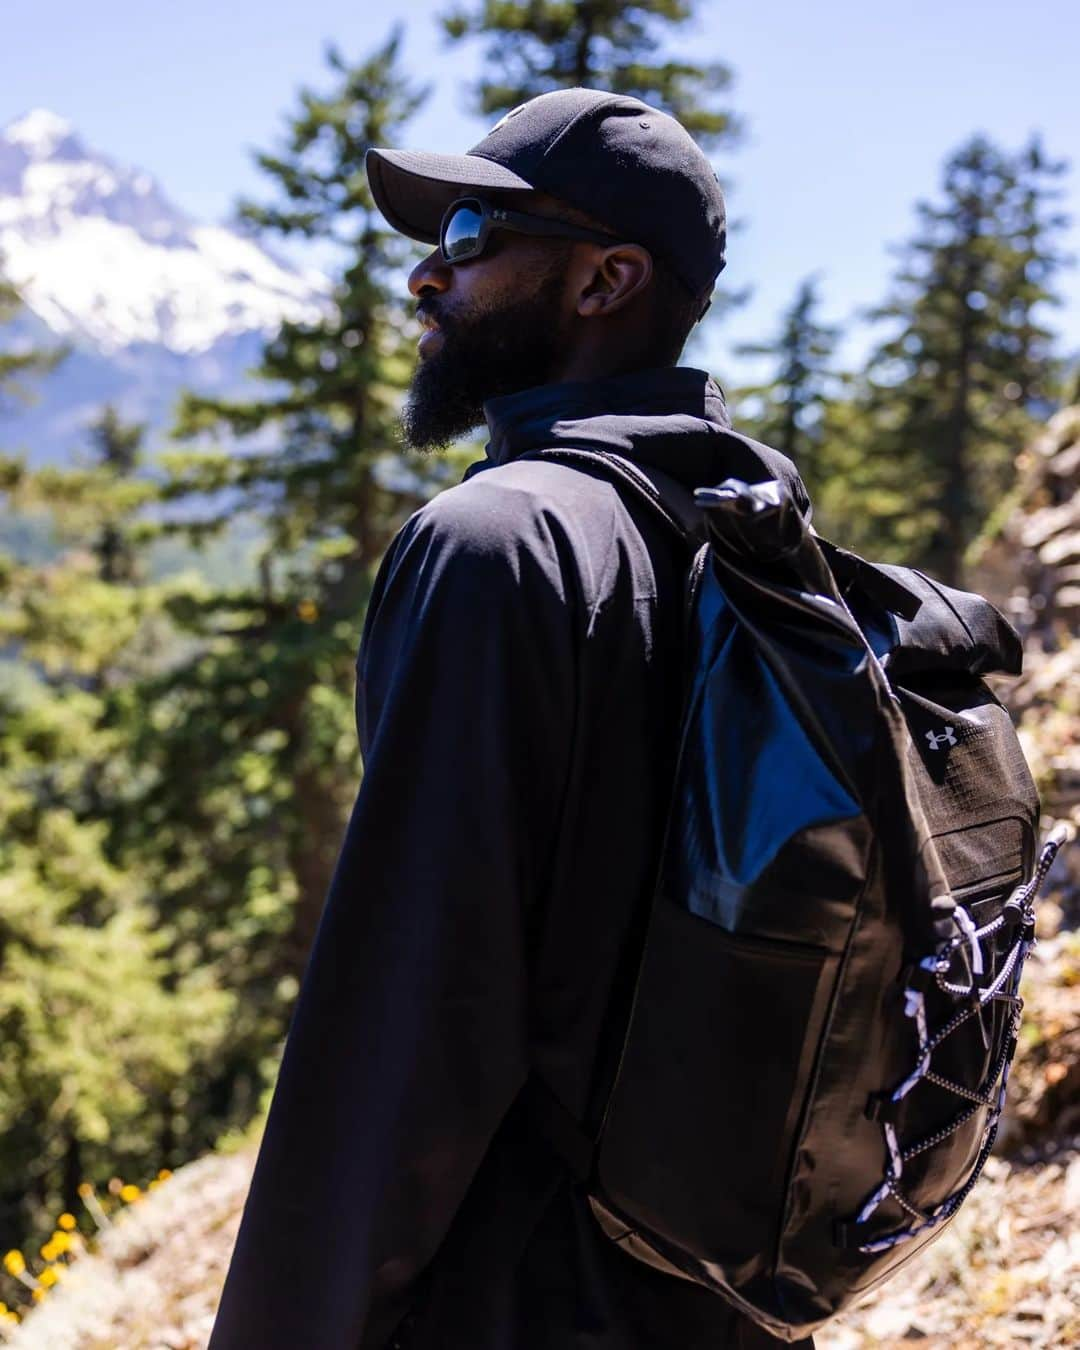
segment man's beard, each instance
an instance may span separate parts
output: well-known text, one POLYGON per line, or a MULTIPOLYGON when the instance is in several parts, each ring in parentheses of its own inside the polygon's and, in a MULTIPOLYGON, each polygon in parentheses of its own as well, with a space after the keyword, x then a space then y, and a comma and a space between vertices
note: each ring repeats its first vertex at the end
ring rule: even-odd
POLYGON ((484 421, 483 402, 547 382, 562 352, 560 317, 566 271, 560 266, 545 274, 529 297, 522 298, 517 291, 497 299, 492 308, 462 315, 448 314, 436 305, 422 306, 437 319, 443 340, 435 352, 419 360, 400 415, 401 436, 407 448, 431 452, 443 450, 484 421))

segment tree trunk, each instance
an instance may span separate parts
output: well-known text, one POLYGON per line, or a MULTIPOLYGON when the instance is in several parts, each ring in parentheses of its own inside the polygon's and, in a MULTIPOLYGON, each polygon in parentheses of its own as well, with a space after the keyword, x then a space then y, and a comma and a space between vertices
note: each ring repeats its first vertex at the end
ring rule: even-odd
POLYGON ((78 1188, 84 1178, 81 1154, 81 1147, 77 1136, 70 1125, 66 1129, 66 1145, 63 1161, 61 1186, 64 1209, 69 1212, 76 1213, 80 1200, 78 1188))

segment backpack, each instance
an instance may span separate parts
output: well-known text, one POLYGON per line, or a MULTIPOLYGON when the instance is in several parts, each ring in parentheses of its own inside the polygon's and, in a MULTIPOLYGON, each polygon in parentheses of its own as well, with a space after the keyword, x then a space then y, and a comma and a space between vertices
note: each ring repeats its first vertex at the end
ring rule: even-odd
POLYGON ((916 569, 870 562, 815 535, 781 482, 728 480, 693 493, 658 469, 605 451, 562 449, 530 452, 609 477, 650 504, 693 548, 684 597, 688 662, 677 765, 655 887, 633 955, 632 999, 612 1011, 607 1063, 592 1119, 579 1122, 534 1074, 526 1089, 535 1123, 577 1178, 606 1237, 641 1262, 712 1289, 781 1340, 800 1340, 891 1274, 942 1232, 975 1183, 993 1145, 1022 1007, 1017 990, 1025 957, 1034 940, 1034 896, 1067 832, 1061 825, 1038 847, 1039 798, 1008 712, 981 677, 992 672, 1021 673, 1022 650, 1017 632, 986 599, 941 584, 916 569))

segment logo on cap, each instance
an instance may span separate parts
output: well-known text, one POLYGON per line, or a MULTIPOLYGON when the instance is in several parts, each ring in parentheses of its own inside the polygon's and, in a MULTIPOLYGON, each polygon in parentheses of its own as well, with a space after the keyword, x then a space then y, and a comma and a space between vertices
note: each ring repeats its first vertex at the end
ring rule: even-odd
POLYGON ((521 104, 511 109, 491 127, 487 134, 490 135, 505 125, 507 121, 521 111, 527 105, 521 104))

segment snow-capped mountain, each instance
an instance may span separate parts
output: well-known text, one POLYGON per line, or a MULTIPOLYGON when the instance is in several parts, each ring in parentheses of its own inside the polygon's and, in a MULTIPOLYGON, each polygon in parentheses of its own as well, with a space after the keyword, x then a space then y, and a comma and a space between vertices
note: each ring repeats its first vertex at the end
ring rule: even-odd
POLYGON ((46 110, 37 110, 8 126, 0 135, 0 249, 6 272, 32 310, 59 336, 88 339, 103 353, 138 343, 155 343, 180 353, 205 351, 225 336, 272 328, 281 318, 313 318, 317 281, 282 266, 255 243, 222 226, 198 224, 169 202, 150 174, 120 165, 85 146, 68 123, 46 110))
POLYGON ((0 130, 0 274, 14 283, 27 309, 18 324, 0 331, 0 342, 63 339, 74 353, 39 385, 39 404, 12 417, 0 409, 0 447, 25 449, 33 462, 68 457, 71 441, 110 398, 124 414, 164 426, 177 390, 187 384, 209 394, 234 388, 257 358, 261 339, 284 319, 313 320, 327 302, 328 284, 317 272, 294 269, 236 230, 193 220, 169 200, 150 174, 119 163, 85 145, 71 125, 48 110, 35 110, 0 130))

